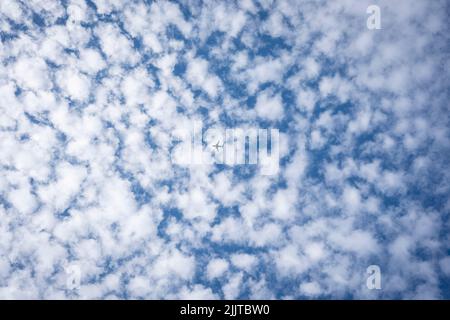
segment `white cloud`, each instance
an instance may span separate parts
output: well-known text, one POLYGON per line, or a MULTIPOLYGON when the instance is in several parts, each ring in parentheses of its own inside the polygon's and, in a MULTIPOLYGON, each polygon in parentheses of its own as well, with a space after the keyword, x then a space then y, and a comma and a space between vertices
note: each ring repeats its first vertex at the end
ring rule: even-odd
POLYGON ((373 32, 365 27, 367 1, 326 2, 318 5, 309 1, 246 1, 220 5, 162 2, 125 4, 120 0, 94 0, 96 10, 83 0, 68 1, 66 7, 56 1, 10 1, 0 2, 0 98, 0 252, 9 259, 0 259, 0 297, 10 299, 89 298, 206 299, 330 297, 380 298, 447 298, 449 293, 440 280, 449 274, 447 223, 441 222, 449 208, 448 137, 447 101, 445 61, 446 13, 440 1, 381 1, 383 32, 373 32), (194 118, 219 127, 257 127, 270 121, 280 125, 280 170, 277 176, 261 176, 249 166, 179 166, 172 162, 174 141, 194 118), (382 292, 366 292, 364 269, 375 261, 381 264, 384 285, 382 292), (65 266, 77 264, 82 272, 82 284, 76 292, 67 292, 65 266), (37 15, 45 25, 36 24, 37 15), (247 108, 255 100, 255 108, 247 108))
POLYGON ((281 95, 277 94, 272 94, 268 91, 264 91, 258 95, 256 104, 255 109, 258 116, 264 119, 275 121, 273 120, 281 120, 284 114, 283 109, 283 105, 281 95))
POLYGON ((23 86, 25 89, 36 90, 47 90, 51 88, 51 83, 48 72, 47 67, 45 63, 42 59, 38 58, 24 58, 19 60, 14 64, 13 75, 14 79, 16 80, 19 86, 23 86))
POLYGON ((320 294, 321 293, 321 289, 319 284, 316 282, 305 282, 300 285, 300 292, 305 295, 310 296, 315 296, 320 294))
POLYGON ((57 76, 58 85, 61 86, 66 93, 69 98, 82 101, 86 100, 89 96, 90 88, 90 80, 84 75, 72 69, 66 69, 59 72, 57 76))
POLYGON ((228 269, 229 265, 227 261, 223 259, 214 259, 210 261, 209 262, 207 266, 206 273, 207 277, 211 280, 222 276, 228 269))
POLYGON ((248 254, 235 254, 231 256, 231 261, 234 266, 248 272, 252 272, 257 262, 257 258, 255 256, 248 254))
POLYGON ((189 62, 186 73, 186 78, 193 86, 203 90, 210 96, 214 98, 217 96, 221 87, 221 82, 219 78, 214 75, 209 73, 208 68, 208 63, 206 60, 199 58, 194 58, 189 60, 189 62))

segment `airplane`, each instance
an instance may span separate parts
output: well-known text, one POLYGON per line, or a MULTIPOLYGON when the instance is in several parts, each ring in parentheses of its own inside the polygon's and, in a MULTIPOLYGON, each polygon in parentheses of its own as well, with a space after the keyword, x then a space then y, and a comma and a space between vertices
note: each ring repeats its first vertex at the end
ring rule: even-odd
POLYGON ((220 145, 219 146, 220 140, 218 140, 216 144, 211 146, 216 149, 217 152, 219 149, 219 148, 223 148, 224 144, 220 145))

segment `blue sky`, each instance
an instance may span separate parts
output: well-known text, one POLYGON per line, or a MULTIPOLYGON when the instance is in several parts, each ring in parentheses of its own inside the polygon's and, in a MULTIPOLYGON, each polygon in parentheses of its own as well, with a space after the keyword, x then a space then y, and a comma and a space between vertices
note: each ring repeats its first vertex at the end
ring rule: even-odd
POLYGON ((31 1, 9 0, 0 2, 0 298, 86 299, 450 299, 449 194, 449 60, 448 5, 446 1, 270 1, 127 1, 117 0, 31 1), (279 170, 273 175, 262 175, 257 164, 229 165, 218 164, 184 165, 174 160, 182 133, 195 121, 201 121, 205 128, 270 128, 279 130, 279 170), (381 271, 381 290, 370 290, 366 285, 368 266, 377 264, 381 271), (380 7, 381 29, 368 29, 366 7, 374 4, 380 7))

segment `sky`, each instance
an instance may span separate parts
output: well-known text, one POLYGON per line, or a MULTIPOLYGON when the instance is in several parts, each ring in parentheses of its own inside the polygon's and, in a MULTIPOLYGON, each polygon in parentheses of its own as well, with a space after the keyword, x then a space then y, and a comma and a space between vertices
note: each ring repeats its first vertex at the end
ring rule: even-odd
MULTIPOLYGON (((442 0, 243 1, 3 0, 0 5, 0 299, 450 299, 450 111, 450 61, 449 2, 442 0), (278 129, 279 169, 273 174, 263 174, 259 164, 181 163, 182 134, 197 120, 206 129, 278 129), (368 28, 369 5, 380 7, 380 29, 368 28), (368 267, 377 265, 382 285, 375 289, 368 287, 368 267)), ((201 142, 208 155, 215 152, 208 141, 201 142)))

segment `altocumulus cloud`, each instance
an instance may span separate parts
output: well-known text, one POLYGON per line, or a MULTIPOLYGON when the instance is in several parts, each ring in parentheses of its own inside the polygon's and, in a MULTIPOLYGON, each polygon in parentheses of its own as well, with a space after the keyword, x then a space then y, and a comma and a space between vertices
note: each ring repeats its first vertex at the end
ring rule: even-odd
POLYGON ((448 1, 375 1, 381 10, 381 29, 366 28, 368 1, 133 1, 111 0, 26 1, 0 1, 0 298, 196 298, 201 299, 278 298, 450 298, 449 217, 450 210, 449 73, 448 1), (194 120, 222 128, 246 127, 277 128, 280 133, 280 169, 277 175, 263 176, 251 165, 229 166, 215 164, 187 167, 174 164, 171 157, 178 137, 177 132, 194 120), (378 265, 382 273, 382 290, 366 288, 367 266, 378 265), (68 286, 69 270, 77 270, 76 286, 68 286))

